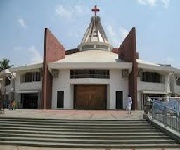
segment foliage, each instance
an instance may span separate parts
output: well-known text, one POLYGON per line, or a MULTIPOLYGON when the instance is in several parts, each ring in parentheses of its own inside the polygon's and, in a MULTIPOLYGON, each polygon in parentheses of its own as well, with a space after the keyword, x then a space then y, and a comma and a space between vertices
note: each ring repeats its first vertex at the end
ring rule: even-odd
POLYGON ((10 63, 10 60, 5 58, 4 57, 1 61, 0 59, 0 72, 5 69, 11 68, 13 65, 8 64, 10 63))

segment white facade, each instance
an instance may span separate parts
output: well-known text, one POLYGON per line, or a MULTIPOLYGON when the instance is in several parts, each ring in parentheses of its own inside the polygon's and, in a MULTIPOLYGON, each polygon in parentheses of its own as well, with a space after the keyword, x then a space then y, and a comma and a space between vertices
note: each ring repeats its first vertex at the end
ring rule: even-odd
POLYGON ((21 75, 22 75, 30 71, 33 72, 39 71, 36 69, 32 70, 30 70, 17 72, 16 76, 15 87, 17 93, 24 93, 33 92, 31 93, 36 92, 40 92, 42 87, 42 81, 26 82, 21 82, 21 75))
MULTIPOLYGON (((103 51, 100 52, 99 63, 94 56, 98 56, 95 51, 88 52, 86 51, 84 52, 80 52, 76 54, 72 54, 68 56, 68 58, 58 62, 49 63, 49 70, 51 73, 52 69, 57 69, 59 66, 59 73, 58 77, 53 77, 52 94, 52 109, 57 109, 57 91, 64 91, 64 109, 73 109, 74 105, 74 85, 82 85, 80 84, 93 85, 97 84, 100 85, 107 85, 107 109, 115 109, 116 105, 116 91, 123 91, 123 109, 125 109, 126 103, 125 101, 129 91, 128 86, 129 86, 128 81, 128 77, 123 79, 122 74, 122 69, 128 69, 131 73, 132 64, 121 61, 117 61, 117 54, 109 52, 103 51), (91 68, 100 69, 105 69, 105 68, 110 70, 110 79, 90 78, 82 78, 70 79, 70 69, 89 69, 93 69, 91 68), (88 57, 87 59, 81 57, 82 55, 88 57), (93 59, 96 59, 96 62, 93 62, 93 59), (89 55, 85 55, 86 52, 89 55), (107 60, 107 62, 104 61, 107 60)), ((158 83, 148 82, 141 81, 140 77, 137 77, 137 97, 138 109, 143 109, 144 98, 143 95, 150 94, 161 94, 165 96, 170 95, 174 93, 176 95, 180 95, 180 86, 176 84, 176 80, 175 80, 174 76, 170 76, 172 70, 168 68, 167 69, 163 67, 157 65, 157 66, 140 61, 142 62, 138 64, 139 69, 143 69, 145 71, 156 72, 161 74, 164 78, 162 83, 158 83)), ((37 64, 38 65, 32 65, 24 67, 25 66, 10 69, 10 71, 16 73, 16 78, 14 79, 15 83, 15 99, 20 102, 21 94, 30 93, 38 93, 38 108, 40 108, 41 103, 42 81, 30 82, 21 82, 21 75, 27 72, 32 72, 39 71, 42 67, 42 63, 41 65, 37 64)), ((10 97, 13 90, 13 85, 12 83, 6 86, 3 79, 2 84, 1 91, 10 97)), ((4 71, 0 73, 1 78, 4 79, 7 75, 4 71)), ((179 74, 180 70, 176 68, 176 79, 179 74)))
POLYGON ((138 103, 138 107, 139 109, 143 109, 143 106, 145 102, 148 95, 153 95, 155 96, 164 95, 164 97, 172 95, 179 95, 180 93, 180 86, 176 84, 174 76, 179 76, 180 78, 179 72, 180 74, 180 69, 175 68, 168 65, 163 65, 147 62, 137 59, 138 64, 138 68, 142 70, 143 72, 147 71, 149 72, 153 72, 157 73, 161 75, 161 79, 162 81, 160 83, 148 82, 141 81, 140 77, 137 78, 137 91, 138 103))
POLYGON ((53 79, 52 96, 52 108, 55 109, 57 108, 57 91, 64 91, 64 108, 67 109, 73 109, 74 105, 74 85, 79 85, 83 84, 90 85, 106 85, 107 87, 107 109, 115 109, 116 101, 116 91, 122 91, 123 93, 123 108, 125 109, 126 105, 125 100, 128 94, 128 76, 125 78, 122 77, 122 69, 128 69, 131 73, 132 63, 129 62, 117 61, 118 55, 112 52, 100 50, 90 50, 86 51, 80 52, 74 54, 68 55, 63 59, 59 61, 50 63, 48 64, 50 72, 54 69, 58 69, 59 73, 58 77, 54 77, 53 79), (81 78, 71 79, 70 76, 70 70, 73 69, 106 69, 110 71, 110 79, 90 78, 81 78))
POLYGON ((94 84, 103 85, 107 85, 107 109, 115 109, 116 97, 115 92, 118 91, 123 91, 123 108, 125 109, 126 104, 125 100, 128 94, 128 78, 122 78, 122 70, 113 70, 115 69, 110 70, 110 79, 104 79, 88 78, 74 79, 70 79, 70 70, 66 69, 67 70, 60 70, 59 75, 57 78, 53 78, 52 100, 52 108, 55 109, 57 108, 57 91, 64 91, 64 109, 73 109, 74 99, 74 85, 81 84, 86 84, 91 85, 89 84, 96 85, 94 84))
POLYGON ((22 100, 21 96, 24 94, 36 94, 38 98, 38 108, 40 108, 41 102, 41 97, 42 81, 24 82, 21 81, 21 76, 26 73, 33 72, 39 72, 39 71, 42 67, 42 63, 38 64, 30 65, 26 66, 22 66, 8 69, 3 71, 0 75, 3 79, 2 85, 3 85, 1 89, 3 95, 5 95, 5 100, 11 102, 9 101, 15 100, 20 105, 17 107, 20 107, 22 100), (7 76, 10 81, 10 84, 6 86, 5 85, 5 79, 7 78, 7 76), (12 79, 12 74, 10 74, 10 72, 13 73, 13 77, 12 79))

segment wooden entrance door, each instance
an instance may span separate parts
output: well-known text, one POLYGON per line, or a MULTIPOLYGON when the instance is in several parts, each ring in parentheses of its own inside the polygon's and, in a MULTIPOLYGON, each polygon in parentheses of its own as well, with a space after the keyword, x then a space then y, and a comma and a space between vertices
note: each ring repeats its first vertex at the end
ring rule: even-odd
POLYGON ((107 86, 105 85, 75 85, 74 87, 75 97, 75 101, 74 105, 75 109, 106 109, 106 103, 107 93, 106 95, 107 86))

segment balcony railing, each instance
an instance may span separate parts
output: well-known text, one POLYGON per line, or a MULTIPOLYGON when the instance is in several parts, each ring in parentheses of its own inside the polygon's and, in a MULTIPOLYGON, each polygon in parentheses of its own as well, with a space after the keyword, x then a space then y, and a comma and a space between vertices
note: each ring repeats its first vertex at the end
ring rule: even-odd
POLYGON ((71 80, 73 78, 99 78, 108 79, 111 77, 109 75, 97 74, 73 74, 75 75, 70 75, 71 80))

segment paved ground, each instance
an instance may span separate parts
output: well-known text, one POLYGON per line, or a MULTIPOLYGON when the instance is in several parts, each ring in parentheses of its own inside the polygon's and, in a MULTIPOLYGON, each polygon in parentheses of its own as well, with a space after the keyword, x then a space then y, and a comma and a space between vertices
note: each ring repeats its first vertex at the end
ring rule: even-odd
MULTIPOLYGON (((38 118, 42 118, 61 119, 68 119, 87 120, 131 120, 142 119, 143 113, 143 111, 131 111, 133 112, 131 114, 129 114, 125 111, 111 110, 87 110, 86 111, 82 110, 47 110, 43 109, 35 110, 21 109, 11 110, 5 109, 4 112, 4 114, 0 114, 0 117, 19 117, 38 118)), ((0 145, 0 150, 58 150, 58 148, 48 148, 30 147, 16 146, 6 145, 0 145)), ((84 150, 82 149, 66 149, 62 148, 61 150, 84 150)), ((104 149, 98 149, 101 150, 106 150, 104 149)), ((91 149, 87 149, 85 150, 89 150, 91 149)))
POLYGON ((131 115, 130 113, 129 115, 126 111, 112 110, 55 110, 37 109, 31 110, 33 109, 21 109, 11 110, 5 109, 4 112, 4 114, 0 114, 0 117, 19 117, 38 118, 42 118, 61 119, 65 119, 90 120, 138 120, 143 118, 143 111, 132 111, 131 115))
MULTIPOLYGON (((94 150, 96 149, 92 149, 86 148, 88 149, 82 148, 46 148, 32 147, 28 147, 20 146, 22 147, 16 146, 8 146, 0 145, 0 150, 94 150)), ((172 148, 166 149, 159 148, 157 149, 136 149, 139 150, 179 150, 179 148, 175 149, 177 148, 170 149, 172 148)), ((100 150, 136 150, 134 149, 97 149, 100 150)))

